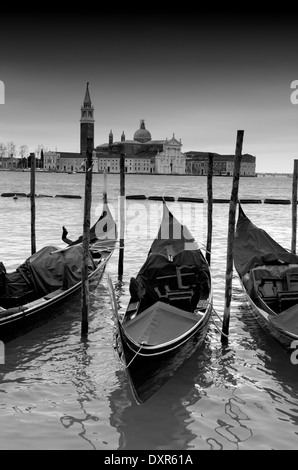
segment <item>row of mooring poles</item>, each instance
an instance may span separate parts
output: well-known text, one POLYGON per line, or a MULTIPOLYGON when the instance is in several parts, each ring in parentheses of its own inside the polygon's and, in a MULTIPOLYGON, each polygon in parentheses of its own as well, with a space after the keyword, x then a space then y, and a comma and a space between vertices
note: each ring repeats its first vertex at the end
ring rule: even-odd
MULTIPOLYGON (((243 140, 244 131, 238 131, 237 136, 232 190, 230 202, 228 230, 225 299, 221 343, 226 343, 228 338, 229 330, 230 308, 232 293, 233 259, 233 250, 235 226, 235 217, 238 198, 238 193, 243 140)), ((82 326, 81 330, 82 336, 86 336, 88 332, 88 316, 89 296, 88 273, 88 267, 90 236, 90 216, 92 185, 92 162, 93 144, 92 139, 88 139, 86 166, 85 193, 83 236, 83 260, 82 283, 82 326)), ((120 219, 120 231, 118 269, 118 278, 121 279, 123 272, 124 250, 125 216, 125 151, 122 149, 120 156, 120 201, 119 205, 120 219)), ((210 152, 207 182, 208 200, 208 223, 206 253, 206 260, 210 266, 211 260, 212 226, 213 200, 213 189, 212 185, 213 175, 213 154, 210 152)), ((104 183, 103 200, 107 203, 106 180, 106 171, 104 177, 104 183)))
MULTIPOLYGON (((236 211, 237 205, 244 130, 238 130, 236 145, 232 188, 229 211, 226 267, 225 286, 225 299, 223 320, 221 342, 227 343, 229 332, 230 310, 232 294, 233 261, 233 253, 236 211)), ((93 139, 88 137, 87 142, 85 177, 85 189, 83 235, 82 290, 82 315, 81 332, 82 336, 86 336, 88 332, 89 292, 88 270, 90 237, 90 218, 92 195, 92 171, 93 139)), ((123 275, 124 245, 125 221, 125 152, 122 150, 120 157, 120 202, 119 206, 120 214, 120 236, 118 270, 118 279, 123 275)), ((213 154, 210 152, 207 181, 208 203, 208 220, 206 254, 206 259, 209 265, 211 264, 212 224, 213 202, 213 189, 212 185, 213 175, 213 154)), ((33 255, 36 251, 36 242, 35 225, 36 219, 35 196, 35 173, 36 162, 34 153, 30 153, 31 161, 30 202, 31 200, 31 252, 33 255)), ((294 160, 292 192, 292 236, 291 251, 296 254, 297 209, 297 191, 298 169, 298 160, 294 160)), ((107 203, 107 175, 104 171, 103 202, 107 203)))
MULTIPOLYGON (((232 295, 233 261, 233 253, 236 217, 236 213, 238 198, 240 173, 244 132, 243 130, 238 130, 237 135, 234 164, 233 180, 232 187, 229 210, 228 229, 227 248, 225 286, 225 299, 221 340, 224 345, 228 342, 231 303, 232 295)), ((118 278, 120 279, 123 274, 124 244, 125 218, 125 153, 122 151, 120 158, 120 239, 118 267, 118 278)), ((213 205, 213 154, 210 152, 207 180, 208 206, 208 221, 206 251, 206 259, 209 265, 211 264, 212 225, 213 205)), ((298 169, 298 160, 294 160, 293 186, 292 201, 292 252, 296 254, 296 237, 297 215, 297 191, 298 169)))
MULTIPOLYGON (((236 145, 234 169, 232 192, 230 201, 229 220, 228 232, 227 253, 226 281, 225 292, 225 303, 222 333, 222 342, 226 343, 228 336, 231 298, 232 290, 233 262, 233 249, 235 225, 235 217, 238 198, 238 193, 240 170, 242 151, 243 137, 244 131, 238 131, 236 145)), ((125 218, 125 152, 122 150, 120 157, 120 203, 119 207, 120 211, 120 237, 118 267, 118 276, 119 280, 123 274, 124 246, 125 218)), ((211 264, 212 225, 213 205, 213 154, 209 153, 209 161, 207 181, 208 203, 208 221, 206 251, 206 259, 209 265, 211 264)))

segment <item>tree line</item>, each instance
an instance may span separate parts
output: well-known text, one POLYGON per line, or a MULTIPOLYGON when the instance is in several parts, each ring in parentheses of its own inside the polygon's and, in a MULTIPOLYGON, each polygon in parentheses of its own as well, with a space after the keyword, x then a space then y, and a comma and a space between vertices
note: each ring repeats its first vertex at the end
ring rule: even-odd
MULTIPOLYGON (((27 145, 22 145, 18 148, 12 141, 7 143, 0 142, 0 168, 7 169, 18 168, 22 169, 31 167, 31 159, 28 147, 27 145)), ((45 150, 43 145, 39 145, 35 150, 36 162, 36 168, 43 168, 43 153, 45 150)))

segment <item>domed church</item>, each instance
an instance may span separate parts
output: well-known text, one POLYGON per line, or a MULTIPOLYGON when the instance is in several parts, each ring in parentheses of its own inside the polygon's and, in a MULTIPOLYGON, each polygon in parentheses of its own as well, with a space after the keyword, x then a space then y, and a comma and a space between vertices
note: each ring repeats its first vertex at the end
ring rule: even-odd
POLYGON ((120 169, 120 156, 121 152, 125 152, 125 169, 126 173, 145 173, 178 174, 185 174, 185 165, 186 159, 185 155, 181 153, 182 144, 173 137, 169 140, 152 140, 151 134, 146 128, 144 119, 141 119, 139 128, 135 132, 132 140, 127 140, 123 131, 120 141, 114 141, 112 130, 110 131, 108 143, 97 146, 95 150, 98 163, 98 171, 102 173, 105 169, 109 173, 119 173, 120 169))
MULTIPOLYGON (((179 143, 174 137, 169 140, 152 140, 151 133, 146 129, 144 119, 141 119, 139 128, 135 132, 132 140, 127 140, 123 131, 119 141, 115 141, 111 130, 108 137, 108 143, 97 146, 93 153, 93 171, 102 173, 106 170, 109 173, 120 173, 120 157, 121 153, 125 152, 125 173, 152 173, 185 174, 185 155, 181 153, 181 140, 179 143)), ((89 86, 89 81, 87 84, 83 105, 81 108, 80 131, 80 152, 72 152, 48 151, 44 152, 44 169, 51 171, 77 172, 84 171, 86 155, 87 136, 92 138, 94 143, 94 127, 95 123, 94 114, 94 108, 91 101, 89 86)))

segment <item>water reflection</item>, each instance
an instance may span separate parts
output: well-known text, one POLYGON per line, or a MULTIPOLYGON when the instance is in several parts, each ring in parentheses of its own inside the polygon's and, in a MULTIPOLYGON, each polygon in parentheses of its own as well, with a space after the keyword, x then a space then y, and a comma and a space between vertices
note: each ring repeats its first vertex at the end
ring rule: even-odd
MULTIPOLYGON (((266 374, 274 376, 277 381, 283 386, 287 385, 288 380, 296 376, 297 374, 297 366, 291 362, 291 355, 286 351, 268 334, 264 330, 257 321, 255 317, 252 309, 249 304, 245 303, 238 306, 238 310, 240 314, 240 318, 243 323, 250 344, 256 352, 259 361, 259 365, 263 367, 266 374)), ((247 349, 247 342, 243 336, 241 342, 247 349)), ((297 394, 298 392, 295 385, 294 389, 297 394)))
MULTIPOLYGON (((117 376, 119 387, 112 391, 109 397, 111 411, 110 424, 120 433, 118 450, 160 450, 173 449, 178 450, 191 448, 191 442, 196 437, 188 427, 189 422, 191 422, 191 415, 186 406, 196 403, 200 398, 200 393, 194 379, 190 380, 191 375, 187 375, 187 381, 179 380, 179 371, 159 391, 146 402, 141 405, 136 405, 132 397, 129 384, 123 370, 118 370, 117 376)), ((191 357, 186 366, 191 367, 194 377, 201 372, 196 367, 199 361, 193 361, 191 357)))
POLYGON ((74 375, 71 381, 77 393, 77 401, 83 416, 84 417, 80 418, 70 415, 65 415, 60 418, 61 424, 67 429, 74 425, 78 424, 81 429, 81 432, 76 431, 80 437, 89 443, 91 448, 96 449, 96 445, 92 441, 91 437, 88 434, 88 429, 86 429, 86 424, 90 424, 90 422, 97 422, 100 418, 88 412, 85 407, 93 399, 97 399, 97 388, 93 378, 88 371, 92 362, 92 358, 91 354, 88 350, 90 346, 88 339, 83 337, 80 343, 80 348, 76 353, 76 366, 74 370, 74 375))
POLYGON ((237 357, 234 350, 225 346, 212 347, 212 340, 205 345, 191 357, 169 382, 144 404, 138 406, 133 401, 127 380, 122 371, 118 371, 117 376, 119 383, 119 388, 113 391, 109 397, 111 411, 110 422, 111 426, 115 427, 120 435, 119 440, 119 450, 176 450, 240 448, 248 443, 253 436, 253 430, 251 426, 251 418, 246 410, 248 404, 238 391, 237 357), (213 409, 212 420, 208 417, 210 409, 213 409))
MULTIPOLYGON (((199 403, 202 399, 206 400, 207 395, 206 391, 210 386, 212 381, 209 374, 210 364, 214 355, 209 342, 199 349, 168 382, 158 392, 142 405, 136 405, 133 400, 127 379, 123 371, 118 371, 117 375, 120 387, 112 392, 109 397, 111 410, 110 423, 120 433, 119 444, 119 450, 140 449, 162 450, 170 449, 178 450, 195 448, 191 443, 198 437, 193 428, 194 418, 193 413, 195 409, 200 409, 199 403)), ((230 374, 225 370, 225 374, 231 382, 230 374)), ((236 410, 234 405, 234 414, 236 410)))
POLYGON ((219 426, 215 429, 216 433, 225 439, 232 443, 236 444, 236 448, 238 448, 238 444, 248 440, 252 437, 253 433, 251 429, 245 424, 246 420, 248 425, 250 420, 247 414, 242 411, 240 407, 242 405, 246 405, 246 402, 240 398, 236 396, 235 391, 232 391, 233 397, 228 399, 228 401, 225 405, 225 414, 231 418, 232 424, 225 421, 219 419, 218 422, 219 426))

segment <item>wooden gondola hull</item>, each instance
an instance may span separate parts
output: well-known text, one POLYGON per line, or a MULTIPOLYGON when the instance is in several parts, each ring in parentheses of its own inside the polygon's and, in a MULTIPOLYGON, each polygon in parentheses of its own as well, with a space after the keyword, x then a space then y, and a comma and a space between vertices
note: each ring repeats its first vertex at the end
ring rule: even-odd
POLYGON ((136 402, 141 403, 147 400, 163 386, 195 351, 204 343, 206 336, 212 312, 212 307, 210 306, 204 317, 195 330, 182 341, 171 345, 161 350, 149 352, 141 349, 138 354, 133 350, 127 339, 123 334, 121 327, 119 324, 116 332, 116 349, 120 359, 128 375, 133 395, 136 402))

